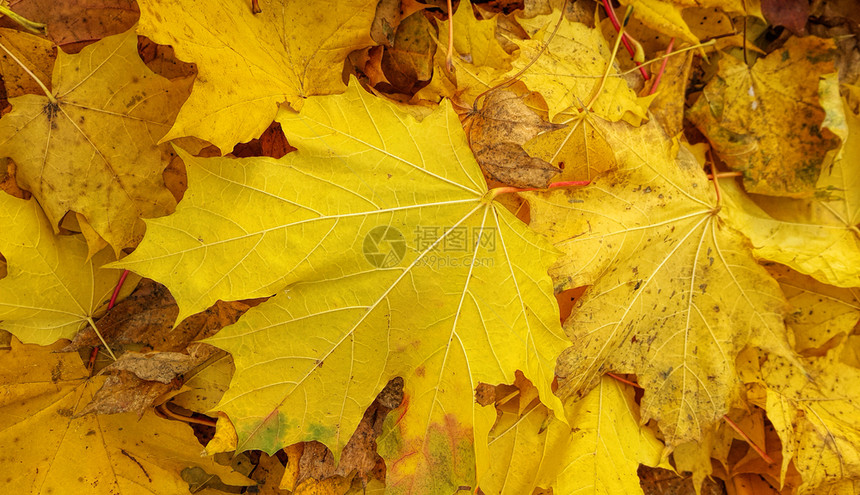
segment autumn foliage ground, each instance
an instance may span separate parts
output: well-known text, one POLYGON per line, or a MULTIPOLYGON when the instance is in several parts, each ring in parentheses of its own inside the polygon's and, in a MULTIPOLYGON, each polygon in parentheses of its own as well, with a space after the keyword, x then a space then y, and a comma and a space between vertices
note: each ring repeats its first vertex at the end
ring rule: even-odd
POLYGON ((228 493, 595 494, 860 494, 860 34, 860 10, 852 0, 570 1, 323 0, 314 2, 255 0, 13 0, 0 6, 0 374, 0 492, 130 494, 228 493))

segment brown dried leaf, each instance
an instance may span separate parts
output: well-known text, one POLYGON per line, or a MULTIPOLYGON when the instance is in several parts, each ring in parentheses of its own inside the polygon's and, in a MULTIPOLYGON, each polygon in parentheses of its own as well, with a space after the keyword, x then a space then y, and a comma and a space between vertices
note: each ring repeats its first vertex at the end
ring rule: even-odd
MULTIPOLYGON (((178 314, 178 308, 173 298, 165 287, 150 280, 144 280, 130 296, 118 304, 96 323, 105 340, 112 349, 116 350, 130 344, 141 344, 153 350, 179 352, 185 349, 191 341, 210 337, 223 327, 235 323, 242 314, 249 309, 250 305, 239 301, 225 303, 220 301, 205 311, 191 316, 183 321, 174 329, 173 324, 178 314)), ((63 351, 74 351, 82 348, 101 344, 93 329, 89 328, 78 333, 69 346, 63 351)))
MULTIPOLYGON (((66 45, 71 43, 96 41, 107 36, 117 34, 128 30, 138 21, 139 13, 135 0, 81 0, 67 1, 45 0, 11 0, 8 5, 14 12, 32 21, 48 24, 47 32, 50 39, 58 45, 66 45)), ((0 20, 0 26, 9 27, 18 27, 12 19, 4 18, 0 20)), ((79 44, 78 50, 84 46, 79 44)))
POLYGON ((473 117, 469 130, 470 144, 477 160, 485 173, 495 180, 517 187, 546 187, 559 170, 546 161, 528 155, 522 145, 542 132, 555 130, 564 126, 544 121, 523 102, 522 98, 509 91, 495 91, 488 96, 482 109, 473 117))

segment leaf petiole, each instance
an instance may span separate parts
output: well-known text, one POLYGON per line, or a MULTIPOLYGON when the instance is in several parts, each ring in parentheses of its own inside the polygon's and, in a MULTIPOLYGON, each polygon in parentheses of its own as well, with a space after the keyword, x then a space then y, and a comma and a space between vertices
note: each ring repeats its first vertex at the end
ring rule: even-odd
POLYGON ((25 29, 35 34, 47 34, 47 25, 42 23, 31 21, 16 13, 7 6, 0 4, 0 14, 7 16, 25 29))
POLYGON ((572 187, 585 186, 589 185, 591 181, 563 181, 549 184, 546 188, 520 188, 512 186, 506 186, 494 188, 489 191, 490 197, 491 200, 502 194, 532 191, 538 191, 555 188, 564 187, 572 187))

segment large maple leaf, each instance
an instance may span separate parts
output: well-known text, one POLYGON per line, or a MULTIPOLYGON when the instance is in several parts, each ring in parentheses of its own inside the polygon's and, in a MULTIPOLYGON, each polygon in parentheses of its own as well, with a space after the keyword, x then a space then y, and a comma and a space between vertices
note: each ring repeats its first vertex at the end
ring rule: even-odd
POLYGON ((210 141, 226 153, 237 143, 259 137, 276 115, 278 105, 285 101, 298 108, 305 96, 336 93, 343 91, 342 63, 351 51, 374 45, 369 33, 377 2, 373 0, 296 2, 264 4, 262 13, 253 14, 249 4, 230 0, 218 0, 201 5, 193 0, 144 0, 139 2, 141 11, 140 32, 156 42, 173 46, 178 58, 196 64, 199 72, 192 95, 182 109, 166 139, 192 135, 210 141))
POLYGON ((503 207, 495 203, 470 152, 458 118, 447 102, 420 122, 352 85, 345 95, 309 98, 300 114, 285 113, 278 117, 290 142, 300 150, 279 159, 186 158, 190 187, 174 215, 149 221, 146 237, 135 252, 119 264, 155 279, 169 287, 180 307, 180 319, 215 302, 281 293, 245 314, 240 321, 207 341, 233 353, 237 371, 219 407, 235 422, 240 448, 272 452, 297 441, 320 440, 338 454, 368 406, 389 379, 401 375, 406 381, 404 410, 397 425, 397 447, 388 451, 388 461, 393 461, 389 485, 417 491, 475 485, 475 462, 486 461, 486 437, 495 417, 493 410, 476 405, 471 395, 478 382, 513 382, 515 370, 522 370, 540 391, 541 400, 560 414, 562 405, 550 390, 556 356, 566 345, 546 270, 557 254, 503 207))
POLYGON ((168 214, 175 205, 175 199, 164 184, 162 173, 167 164, 157 143, 167 131, 186 93, 181 82, 173 83, 151 72, 137 56, 137 35, 132 31, 105 38, 74 55, 67 55, 61 51, 54 67, 51 96, 25 95, 10 100, 13 109, 0 120, 0 156, 10 156, 18 166, 17 180, 21 187, 30 191, 39 201, 56 230, 61 219, 70 210, 82 214, 96 233, 107 241, 117 252, 132 243, 138 218, 168 214))
POLYGON ((623 123, 612 124, 606 138, 617 154, 619 170, 597 178, 584 190, 529 194, 533 229, 543 233, 565 253, 552 271, 560 288, 591 285, 564 324, 574 345, 559 361, 560 387, 564 394, 583 393, 605 371, 635 373, 645 390, 642 406, 644 419, 657 419, 669 445, 700 438, 728 409, 741 390, 734 363, 737 353, 750 344, 793 360, 783 320, 786 303, 776 281, 753 258, 745 238, 724 223, 714 191, 697 162, 688 153, 675 158, 665 136, 653 122, 635 131, 623 123))

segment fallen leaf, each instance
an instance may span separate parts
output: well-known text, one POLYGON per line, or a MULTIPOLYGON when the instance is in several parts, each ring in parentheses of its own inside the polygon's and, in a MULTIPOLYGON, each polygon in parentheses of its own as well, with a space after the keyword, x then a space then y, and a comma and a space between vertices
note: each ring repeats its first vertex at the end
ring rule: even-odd
POLYGON ((459 5, 453 16, 454 31, 453 40, 454 53, 452 55, 453 73, 446 68, 447 63, 449 32, 449 21, 438 22, 438 47, 435 54, 433 76, 429 84, 416 93, 415 99, 438 101, 443 97, 449 98, 461 105, 471 107, 475 102, 477 96, 493 87, 510 67, 511 56, 506 52, 496 38, 499 28, 497 19, 477 20, 471 2, 463 0, 459 5))
POLYGON ((720 59, 718 73, 706 86, 702 95, 689 111, 688 116, 708 139, 721 159, 732 169, 743 172, 745 189, 752 193, 794 197, 810 197, 813 193, 827 154, 838 146, 839 141, 831 131, 821 127, 826 115, 819 98, 819 82, 821 77, 835 71, 833 60, 836 52, 833 40, 811 37, 790 38, 783 47, 756 61, 751 68, 734 57, 726 55, 720 59))
POLYGON ((404 413, 397 425, 399 442, 387 451, 389 485, 414 486, 474 484, 475 460, 493 421, 493 411, 473 404, 472 394, 477 383, 512 381, 514 370, 523 370, 541 392, 541 399, 560 414, 560 403, 550 390, 556 353, 566 346, 545 269, 556 255, 503 207, 492 202, 457 117, 447 103, 418 123, 389 103, 366 94, 353 84, 344 95, 307 99, 301 114, 282 113, 278 120, 297 151, 278 159, 184 158, 189 172, 189 190, 173 216, 148 221, 146 241, 119 264, 166 283, 180 306, 180 319, 215 302, 279 293, 206 341, 234 354, 237 372, 218 409, 228 412, 237 429, 240 449, 259 449, 270 453, 299 441, 319 440, 338 456, 368 405, 389 379, 399 375, 406 381, 404 413), (440 441, 457 443, 457 456, 430 457, 425 448, 440 441), (457 462, 454 471, 437 466, 457 462))
MULTIPOLYGON (((8 50, 30 70, 36 77, 50 88, 51 75, 56 57, 53 44, 41 37, 35 35, 6 28, 0 28, 0 44, 8 50)), ((42 90, 31 75, 27 72, 4 49, 0 53, 0 70, 8 99, 28 94, 43 94, 42 90)))
POLYGON ((523 147, 528 154, 551 163, 560 170, 557 181, 589 181, 601 174, 616 167, 615 154, 604 138, 603 120, 595 117, 590 113, 582 113, 565 122, 565 128, 543 133, 526 142, 523 147))
MULTIPOLYGON (((103 251, 88 260, 86 244, 80 236, 55 236, 51 226, 35 200, 22 200, 0 192, 0 233, 0 251, 8 262, 8 275, 0 281, 0 326, 25 342, 49 345, 59 339, 72 337, 96 316, 98 309, 107 303, 120 276, 121 270, 103 268, 104 264, 113 260, 112 253, 103 251)), ((135 277, 127 281, 125 296, 137 281, 135 277)))
POLYGON ((194 0, 184 0, 167 3, 156 0, 142 0, 139 32, 157 43, 172 46, 180 60, 196 63, 199 74, 190 97, 183 107, 164 141, 185 136, 195 136, 212 143, 226 154, 235 144, 259 137, 276 115, 278 105, 285 101, 296 108, 300 107, 303 99, 311 95, 337 93, 345 89, 341 77, 343 63, 350 51, 373 45, 369 32, 377 1, 364 0, 345 3, 332 0, 309 2, 288 2, 281 8, 267 8, 255 15, 247 3, 219 0, 203 7, 194 0))
POLYGON ((83 214, 96 233, 110 243, 116 253, 133 242, 136 222, 140 218, 167 214, 175 205, 174 198, 165 187, 161 174, 165 167, 157 142, 165 133, 186 94, 181 83, 172 83, 150 72, 136 56, 137 37, 134 30, 106 38, 75 55, 59 54, 55 65, 51 96, 27 95, 9 99, 14 109, 0 120, 0 140, 3 155, 12 158, 18 166, 16 181, 38 199, 55 228, 69 210, 83 214))
MULTIPOLYGON (((251 305, 237 301, 226 303, 221 301, 201 312, 184 319, 174 327, 179 310, 172 296, 166 288, 150 280, 143 280, 134 292, 121 301, 97 323, 102 337, 113 348, 121 349, 130 345, 144 345, 150 350, 158 351, 183 352, 192 341, 212 336, 223 327, 235 323, 251 305)), ((92 329, 87 329, 78 333, 64 351, 74 351, 87 347, 99 345, 101 341, 92 329)))
POLYGON ((805 28, 810 12, 810 4, 804 0, 761 0, 761 9, 765 19, 771 24, 786 27, 796 34, 800 35, 805 34, 805 28))
POLYGON ((689 440, 698 440, 736 401, 741 385, 735 372, 734 359, 745 346, 755 346, 792 358, 782 317, 787 306, 777 283, 753 260, 743 236, 725 225, 717 207, 714 191, 695 159, 682 147, 677 158, 656 123, 652 122, 636 130, 618 122, 606 137, 616 153, 619 170, 595 179, 588 187, 575 190, 525 194, 531 206, 532 228, 544 235, 565 253, 551 270, 558 290, 591 284, 563 325, 574 345, 561 356, 557 370, 562 397, 588 392, 603 372, 634 373, 645 390, 642 405, 643 421, 656 419, 668 445, 674 446, 689 440))
POLYGON ((529 187, 545 188, 553 177, 559 173, 559 169, 539 158, 529 156, 521 146, 540 133, 557 129, 562 126, 543 121, 519 96, 509 91, 501 90, 489 94, 484 101, 483 107, 473 116, 469 126, 469 142, 476 158, 483 171, 493 179, 511 186, 524 188, 529 187))
POLYGON ((518 376, 519 398, 498 406, 499 418, 490 434, 490 470, 481 479, 481 488, 485 493, 510 494, 532 493, 537 488, 551 488, 554 493, 585 493, 608 494, 641 492, 637 470, 640 464, 655 466, 660 464, 663 445, 647 427, 640 426, 632 391, 610 377, 604 377, 598 386, 579 401, 566 401, 565 408, 569 425, 557 420, 537 399, 537 394, 527 381, 518 376))
POLYGON ((419 11, 405 18, 400 22, 396 32, 393 45, 384 49, 381 61, 381 67, 386 78, 396 92, 412 95, 425 81, 430 81, 433 71, 433 59, 436 49, 430 34, 432 27, 424 15, 423 11, 419 11))
POLYGON ((816 196, 810 199, 758 198, 758 204, 754 203, 732 183, 724 182, 728 222, 751 239, 756 257, 781 263, 828 284, 844 287, 860 287, 860 234, 857 227, 860 222, 860 171, 857 158, 860 154, 860 118, 852 113, 846 106, 844 114, 846 134, 845 141, 833 165, 823 170, 818 180, 816 196))
POLYGON ((75 416, 83 416, 89 414, 102 414, 135 413, 142 415, 148 411, 151 407, 160 403, 159 399, 166 396, 169 392, 177 388, 170 384, 143 380, 129 371, 117 371, 107 376, 97 391, 92 395, 91 399, 75 416))
POLYGON ((61 344, 50 347, 25 346, 13 340, 12 351, 3 351, 0 367, 0 441, 4 448, 4 487, 15 493, 49 494, 72 491, 95 494, 129 493, 144 490, 148 493, 170 494, 191 493, 180 474, 189 467, 203 468, 236 485, 251 485, 251 481, 208 458, 199 457, 199 445, 188 425, 161 419, 149 412, 138 419, 137 415, 87 416, 74 418, 75 413, 85 405, 101 382, 100 378, 90 379, 77 353, 57 353, 61 344))
POLYGON ((860 423, 854 419, 860 400, 855 385, 860 378, 860 370, 839 362, 833 352, 826 357, 806 359, 803 371, 779 358, 769 357, 762 365, 762 378, 767 388, 767 412, 783 443, 783 474, 792 458, 803 480, 797 494, 824 493, 839 493, 860 480, 860 423))
POLYGON ((795 339, 795 350, 807 356, 812 352, 819 356, 823 355, 833 347, 843 344, 860 320, 860 288, 838 288, 821 283, 811 277, 800 274, 784 266, 772 264, 766 267, 779 283, 791 307, 785 323, 792 329, 795 339))
POLYGON ((520 22, 532 36, 532 40, 516 41, 520 48, 520 56, 512 62, 513 67, 508 74, 512 76, 534 61, 520 79, 532 90, 539 89, 548 105, 550 121, 555 121, 555 116, 563 112, 577 113, 600 91, 590 110, 598 116, 612 122, 623 120, 638 126, 646 116, 649 98, 638 98, 622 78, 617 77, 617 70, 610 68, 604 87, 600 90, 601 80, 610 61, 611 50, 600 31, 580 23, 572 22, 565 19, 544 51, 543 46, 549 39, 558 20, 559 14, 538 16, 532 19, 521 19, 520 22))
POLYGON ((656 0, 620 0, 621 5, 633 6, 632 15, 655 30, 668 36, 677 38, 695 46, 701 42, 690 29, 683 17, 681 7, 670 1, 656 0))

